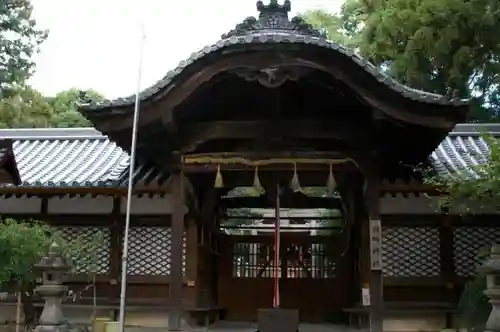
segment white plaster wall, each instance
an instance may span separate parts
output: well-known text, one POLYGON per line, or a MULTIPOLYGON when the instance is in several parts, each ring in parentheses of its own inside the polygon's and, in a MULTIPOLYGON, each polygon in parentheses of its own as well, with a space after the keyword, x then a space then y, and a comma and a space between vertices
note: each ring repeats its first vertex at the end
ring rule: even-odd
POLYGON ((413 195, 405 197, 399 194, 394 196, 390 195, 386 195, 380 198, 380 210, 381 214, 438 214, 438 206, 437 202, 435 198, 430 198, 424 195, 415 196, 413 195))
POLYGON ((41 205, 42 199, 34 197, 30 198, 24 196, 17 198, 13 196, 8 198, 2 197, 0 199, 0 214, 33 214, 40 213, 41 209, 41 205))
MULTIPOLYGON (((380 198, 380 206, 381 214, 387 214, 385 215, 396 214, 439 214, 438 197, 429 197, 423 194, 418 196, 413 195, 403 196, 401 193, 396 195, 386 195, 380 198)), ((469 204, 468 208, 476 211, 475 214, 499 214, 498 209, 491 207, 475 208, 469 204)), ((451 207, 450 212, 452 214, 459 214, 458 209, 451 207)))
POLYGON ((49 198, 48 203, 47 212, 50 214, 108 214, 112 212, 113 206, 113 197, 103 196, 93 197, 89 195, 82 197, 71 197, 70 196, 49 198))
MULTIPOLYGON (((136 197, 138 196, 133 196, 131 204, 131 214, 150 215, 165 215, 172 214, 172 195, 166 195, 162 197, 158 196, 149 197, 149 196, 136 197)), ((125 213, 126 209, 126 198, 122 198, 121 207, 121 213, 125 213)), ((185 206, 185 213, 187 212, 187 208, 185 206)))
MULTIPOLYGON (((80 197, 72 197, 68 196, 50 198, 48 201, 47 212, 50 214, 64 214, 69 215, 73 214, 77 215, 88 214, 111 214, 113 207, 113 198, 105 196, 92 197, 91 195, 80 197)), ((133 197, 131 207, 131 213, 135 215, 168 215, 172 213, 172 198, 170 194, 162 197, 158 196, 148 197, 149 196, 133 197)), ((38 214, 41 212, 42 202, 42 198, 29 198, 24 196, 20 197, 0 197, 0 214, 38 214)), ((121 214, 125 213, 126 207, 126 197, 121 199, 121 214)), ((187 213, 187 206, 184 213, 187 213)))
MULTIPOLYGON (((48 214, 108 214, 112 212, 113 204, 113 198, 104 196, 93 197, 89 195, 84 197, 71 197, 67 196, 50 198, 48 202, 48 214)), ((405 196, 400 194, 393 196, 388 194, 380 198, 380 208, 381 214, 389 215, 394 214, 438 214, 437 203, 437 199, 428 197, 424 195, 414 196, 415 195, 405 196)), ((131 207, 131 213, 135 215, 167 215, 172 214, 172 199, 171 195, 166 195, 162 197, 158 196, 148 197, 149 196, 133 197, 131 207)), ((41 198, 28 198, 25 196, 21 197, 0 198, 0 214, 36 214, 41 212, 41 198)), ((481 214, 495 214, 499 212, 494 209, 483 208, 478 212, 481 214)), ((125 213, 126 207, 126 198, 124 197, 121 202, 121 213, 125 213)), ((187 207, 185 207, 185 214, 187 211, 187 207)))

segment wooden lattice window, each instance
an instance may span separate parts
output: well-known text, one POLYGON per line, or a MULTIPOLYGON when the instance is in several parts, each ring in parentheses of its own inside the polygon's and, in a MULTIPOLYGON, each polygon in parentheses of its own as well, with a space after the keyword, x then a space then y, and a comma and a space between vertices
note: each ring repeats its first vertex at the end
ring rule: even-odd
POLYGON ((489 247, 496 243, 500 243, 500 228, 488 227, 467 227, 458 227, 453 229, 454 247, 454 263, 456 275, 463 277, 468 277, 476 274, 476 269, 480 263, 479 254, 481 249, 489 247))
MULTIPOLYGON (((128 275, 147 276, 165 276, 171 274, 171 249, 172 233, 170 228, 162 227, 132 227, 129 232, 128 275)), ((182 256, 183 272, 185 275, 186 263, 186 236, 184 233, 184 246, 182 256)))
MULTIPOLYGON (((280 262, 278 262, 278 276, 281 278, 307 278, 320 279, 331 278, 335 276, 335 261, 326 255, 325 245, 321 243, 315 243, 311 244, 297 244, 281 245, 280 262)), ((272 278, 276 267, 274 257, 274 249, 272 245, 259 243, 235 243, 233 247, 233 268, 232 273, 235 278, 272 278)))
POLYGON ((382 251, 383 261, 383 272, 384 276, 393 277, 420 277, 439 276, 441 271, 440 262, 440 252, 439 229, 430 227, 383 227, 382 251))
POLYGON ((93 247, 92 253, 89 255, 84 255, 78 259, 78 263, 75 267, 75 273, 82 274, 86 274, 91 272, 95 272, 100 275, 104 275, 110 273, 110 255, 111 251, 110 244, 110 232, 109 228, 86 226, 62 226, 56 228, 62 236, 63 240, 69 243, 75 243, 77 240, 85 246, 93 247), (95 239, 99 239, 101 243, 96 243, 95 239))

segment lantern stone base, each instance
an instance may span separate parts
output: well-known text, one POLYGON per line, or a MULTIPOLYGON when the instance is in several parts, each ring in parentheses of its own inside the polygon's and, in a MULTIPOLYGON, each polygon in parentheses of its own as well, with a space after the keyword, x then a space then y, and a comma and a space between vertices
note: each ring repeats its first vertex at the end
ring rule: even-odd
POLYGON ((274 332, 278 331, 283 332, 295 332, 299 331, 299 315, 298 310, 290 309, 272 308, 267 309, 258 309, 258 332, 274 332))

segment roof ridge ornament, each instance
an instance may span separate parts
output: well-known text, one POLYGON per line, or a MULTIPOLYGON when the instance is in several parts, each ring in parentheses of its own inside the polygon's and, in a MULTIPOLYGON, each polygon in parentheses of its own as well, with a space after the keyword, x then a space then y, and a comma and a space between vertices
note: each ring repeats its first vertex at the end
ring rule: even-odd
POLYGON ((320 38, 326 35, 315 29, 302 18, 297 16, 289 19, 288 14, 291 10, 291 0, 285 0, 283 5, 279 5, 278 0, 270 0, 268 5, 264 5, 263 1, 258 1, 256 5, 259 12, 259 16, 257 20, 255 17, 248 17, 241 23, 236 25, 235 29, 232 30, 228 33, 221 36, 224 39, 235 36, 242 36, 268 32, 275 33, 275 32, 292 33, 302 35, 306 35, 320 38))

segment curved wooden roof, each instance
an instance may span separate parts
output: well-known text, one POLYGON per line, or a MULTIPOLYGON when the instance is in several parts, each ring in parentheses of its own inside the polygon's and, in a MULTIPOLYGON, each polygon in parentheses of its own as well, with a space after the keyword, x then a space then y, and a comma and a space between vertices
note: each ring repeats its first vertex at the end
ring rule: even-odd
MULTIPOLYGON (((380 150, 380 157, 389 164, 414 163, 425 158, 457 123, 465 120, 469 110, 469 101, 416 90, 399 83, 353 51, 330 41, 301 18, 289 19, 290 1, 285 1, 283 6, 272 0, 268 6, 258 1, 259 17, 246 19, 226 34, 216 43, 194 53, 154 85, 140 93, 139 139, 137 153, 147 161, 163 167, 169 164, 171 151, 196 152, 189 146, 201 147, 198 153, 257 149, 247 141, 263 145, 262 139, 257 136, 265 121, 273 129, 268 131, 269 140, 281 140, 279 150, 340 150, 346 145, 359 147, 359 141, 367 142, 366 150, 380 150), (424 137, 419 146, 409 153, 402 142, 413 140, 416 135, 424 137), (333 133, 348 129, 352 137, 339 139, 333 133), (295 146, 284 146, 294 134, 301 143, 295 146), (247 126, 252 125, 251 135, 240 136, 247 126), (304 127, 312 119, 314 123, 306 136, 304 127), (328 126, 322 136, 318 134, 321 124, 328 126), (202 140, 197 140, 200 133, 206 133, 202 140), (300 125, 284 124, 285 120, 300 125), (276 131, 278 122, 283 127, 276 131)), ((92 121, 97 129, 106 134, 124 150, 130 151, 130 133, 133 121, 135 96, 97 103, 82 98, 81 112, 92 121)))
MULTIPOLYGON (((248 57, 249 52, 263 51, 255 56, 261 59, 264 53, 279 53, 278 57, 267 61, 266 67, 278 65, 304 66, 326 71, 338 79, 345 82, 374 107, 381 107, 377 99, 378 95, 387 94, 386 99, 401 99, 407 108, 420 108, 424 116, 453 118, 445 124, 435 121, 426 122, 431 126, 452 128, 454 123, 463 121, 467 114, 469 101, 413 89, 398 82, 352 50, 327 40, 324 35, 300 18, 296 17, 289 20, 288 16, 291 6, 290 0, 285 1, 284 5, 278 5, 277 1, 271 0, 269 5, 266 6, 259 0, 256 6, 260 13, 258 18, 249 17, 228 33, 222 35, 222 39, 217 42, 191 54, 189 58, 180 62, 178 66, 153 85, 140 93, 140 100, 145 103, 161 98, 170 98, 173 91, 186 82, 189 78, 215 63, 219 63, 230 55, 240 57, 234 60, 231 65, 223 65, 218 72, 231 70, 240 67, 257 66, 255 57, 248 57), (319 59, 321 53, 325 52, 328 59, 319 59), (296 52, 297 48, 305 52, 296 52)), ((108 116, 112 113, 123 113, 127 107, 130 112, 135 101, 135 95, 96 103, 91 100, 82 100, 81 110, 89 119, 96 121, 103 116, 108 116)), ((400 107, 393 113, 402 112, 400 107)), ((216 76, 213 72, 210 77, 216 76)), ((201 82, 201 77, 196 78, 201 82)))

